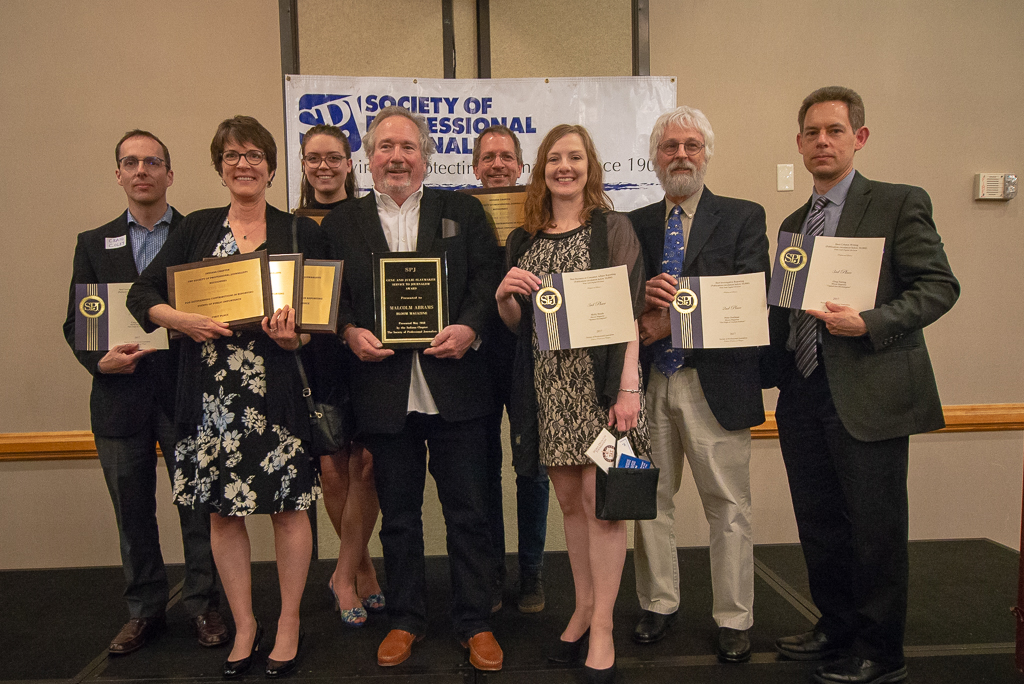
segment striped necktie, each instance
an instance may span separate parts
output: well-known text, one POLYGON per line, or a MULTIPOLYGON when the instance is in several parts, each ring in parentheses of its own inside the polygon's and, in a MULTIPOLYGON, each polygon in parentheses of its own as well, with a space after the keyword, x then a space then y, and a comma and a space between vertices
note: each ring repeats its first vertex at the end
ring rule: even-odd
MULTIPOLYGON (((818 366, 817 355, 817 343, 818 319, 802 311, 798 316, 796 331, 795 359, 797 368, 805 379, 809 377, 818 366)), ((805 234, 811 236, 819 236, 823 234, 825 222, 824 208, 829 201, 825 196, 821 196, 815 202, 809 214, 805 234)))
MULTIPOLYGON (((680 205, 675 205, 672 209, 668 219, 664 245, 662 271, 674 277, 678 280, 681 276, 685 253, 684 238, 681 219, 682 211, 680 205)), ((671 347, 671 337, 656 342, 654 364, 667 378, 684 366, 684 356, 682 350, 671 347)))

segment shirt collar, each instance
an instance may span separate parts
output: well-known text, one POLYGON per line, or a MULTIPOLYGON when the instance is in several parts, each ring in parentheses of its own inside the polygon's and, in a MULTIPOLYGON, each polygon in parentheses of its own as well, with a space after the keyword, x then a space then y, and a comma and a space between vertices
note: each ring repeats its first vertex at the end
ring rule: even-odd
MULTIPOLYGON (((840 207, 844 204, 853 181, 856 172, 852 169, 848 174, 827 192, 823 195, 828 199, 830 203, 840 207)), ((812 191, 811 204, 813 204, 820 196, 816 190, 812 191)))
POLYGON ((380 192, 374 187, 373 191, 375 196, 378 209, 391 213, 398 213, 405 211, 414 206, 418 206, 421 200, 423 193, 423 185, 421 185, 414 193, 408 197, 404 203, 400 206, 388 195, 380 192))
MULTIPOLYGON (((679 205, 688 219, 692 220, 703 192, 704 186, 702 185, 698 191, 692 195, 679 205)), ((665 220, 667 221, 672 210, 675 205, 668 200, 667 195, 665 199, 666 209, 665 220)))
MULTIPOLYGON (((154 229, 159 227, 165 224, 170 225, 173 215, 173 210, 170 205, 168 205, 166 211, 158 221, 154 224, 154 229)), ((127 211, 127 221, 129 228, 136 227, 146 230, 149 230, 136 220, 129 209, 127 211)))

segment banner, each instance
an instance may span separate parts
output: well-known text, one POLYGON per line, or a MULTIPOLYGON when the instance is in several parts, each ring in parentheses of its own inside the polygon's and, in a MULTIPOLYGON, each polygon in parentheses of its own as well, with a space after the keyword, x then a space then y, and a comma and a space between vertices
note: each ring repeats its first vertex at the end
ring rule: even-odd
POLYGON ((522 146, 525 168, 519 184, 526 184, 544 134, 560 123, 583 124, 593 137, 603 166, 605 187, 617 210, 626 211, 660 200, 663 194, 648 156, 650 132, 657 117, 676 106, 676 79, 663 77, 548 78, 510 79, 442 79, 382 78, 288 75, 285 80, 286 109, 288 200, 290 210, 297 206, 302 169, 299 149, 304 132, 316 124, 336 125, 348 134, 359 194, 368 193, 373 184, 361 138, 378 112, 386 106, 399 105, 425 117, 438 150, 430 159, 425 185, 446 189, 480 187, 472 171, 473 142, 480 131, 493 124, 505 124, 517 135, 522 146))

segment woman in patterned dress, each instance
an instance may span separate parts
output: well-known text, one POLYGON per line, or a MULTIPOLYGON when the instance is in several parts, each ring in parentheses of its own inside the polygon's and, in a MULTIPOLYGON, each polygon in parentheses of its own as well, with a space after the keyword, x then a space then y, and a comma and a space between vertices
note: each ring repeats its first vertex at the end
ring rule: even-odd
POLYGON ((560 125, 548 133, 541 145, 527 190, 525 225, 512 233, 507 242, 508 272, 496 292, 500 315, 508 326, 519 333, 513 394, 512 439, 515 458, 527 458, 529 449, 547 467, 561 508, 576 594, 576 608, 551 659, 561 663, 574 660, 589 635, 590 649, 585 663, 588 682, 611 682, 616 670, 611 618, 626 552, 626 522, 601 520, 595 517, 595 467, 585 452, 603 428, 610 426, 627 433, 636 455, 649 459, 650 445, 640 389, 638 342, 585 349, 539 351, 530 298, 541 287, 541 275, 625 265, 629 274, 634 320, 643 311, 644 277, 640 247, 627 217, 610 211, 610 202, 603 190, 601 165, 589 134, 582 126, 560 125))
MULTIPOLYGON (((168 304, 166 267, 263 249, 271 253, 293 253, 292 216, 267 204, 265 194, 277 170, 276 145, 270 133, 252 117, 237 116, 221 123, 210 147, 213 164, 232 197, 228 207, 198 211, 188 215, 129 292, 129 309, 148 331, 158 326, 184 333, 180 351, 176 419, 179 440, 175 449, 173 493, 176 504, 211 510, 211 543, 216 563, 235 623, 235 641, 223 669, 226 677, 238 675, 249 669, 263 633, 252 611, 250 549, 244 517, 257 513, 271 514, 281 595, 281 613, 267 667, 268 675, 280 674, 294 667, 301 639, 299 608, 311 556, 312 538, 307 511, 320 495, 318 468, 308 448, 309 427, 294 355, 310 336, 295 334, 295 311, 286 305, 264 320, 257 330, 236 330, 205 316, 177 311, 168 304)), ((295 226, 299 249, 312 258, 325 253, 320 228, 308 218, 298 218, 295 226)))

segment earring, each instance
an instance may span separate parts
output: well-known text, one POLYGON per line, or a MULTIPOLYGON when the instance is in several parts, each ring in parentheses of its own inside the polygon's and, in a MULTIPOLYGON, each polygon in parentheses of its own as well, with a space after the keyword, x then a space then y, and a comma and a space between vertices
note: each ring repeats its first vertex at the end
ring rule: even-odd
POLYGON ((268 180, 267 186, 268 188, 272 187, 272 180, 268 180))
POLYGON ((223 179, 221 185, 225 187, 226 187, 226 183, 223 179))

